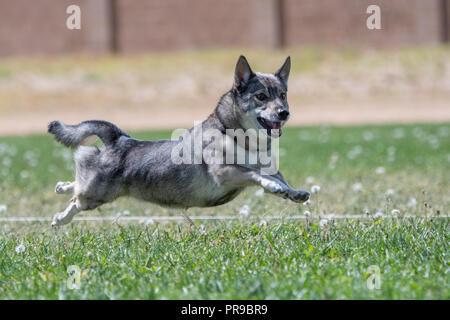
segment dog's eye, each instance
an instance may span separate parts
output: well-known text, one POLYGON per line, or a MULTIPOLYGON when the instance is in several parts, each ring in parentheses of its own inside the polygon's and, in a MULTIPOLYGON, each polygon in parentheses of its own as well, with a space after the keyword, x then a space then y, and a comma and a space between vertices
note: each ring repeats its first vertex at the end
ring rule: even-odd
POLYGON ((286 95, 283 91, 280 95, 280 99, 285 100, 286 99, 286 95))
POLYGON ((256 98, 261 101, 264 101, 267 97, 265 93, 260 93, 256 95, 256 98))

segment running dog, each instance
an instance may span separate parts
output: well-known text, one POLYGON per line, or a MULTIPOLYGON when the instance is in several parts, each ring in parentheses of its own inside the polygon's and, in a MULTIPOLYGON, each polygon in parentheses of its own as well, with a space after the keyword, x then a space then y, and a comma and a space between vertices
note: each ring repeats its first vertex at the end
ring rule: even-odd
POLYGON ((59 226, 69 223, 78 212, 97 208, 122 196, 130 196, 164 206, 186 209, 192 207, 208 207, 221 205, 234 199, 246 186, 260 186, 267 192, 297 202, 303 202, 309 199, 310 192, 292 189, 277 169, 269 174, 265 174, 260 160, 250 163, 251 155, 262 151, 269 153, 273 163, 272 140, 280 137, 282 128, 289 118, 289 108, 287 98, 287 89, 291 63, 289 56, 280 69, 273 74, 253 72, 245 57, 240 55, 236 65, 233 88, 222 96, 214 111, 206 120, 190 129, 183 136, 176 139, 145 141, 135 139, 110 122, 98 120, 85 121, 77 125, 66 125, 59 121, 50 122, 48 132, 54 135, 55 139, 68 147, 77 149, 74 156, 76 169, 74 182, 58 182, 55 188, 57 194, 74 194, 66 210, 53 215, 52 226, 59 226), (203 132, 214 130, 217 141, 217 131, 225 144, 236 143, 238 149, 244 152, 244 163, 236 163, 237 155, 232 155, 231 161, 209 161, 213 159, 230 160, 223 151, 223 143, 215 144, 210 137, 199 136, 198 129, 203 132), (265 133, 267 141, 266 148, 252 146, 248 139, 244 140, 236 138, 236 132, 245 133, 252 130, 265 133), (190 163, 174 161, 174 156, 185 155, 195 149, 187 136, 200 139, 201 152, 200 161, 194 161, 190 163), (104 144, 100 147, 92 146, 87 143, 97 136, 104 144))

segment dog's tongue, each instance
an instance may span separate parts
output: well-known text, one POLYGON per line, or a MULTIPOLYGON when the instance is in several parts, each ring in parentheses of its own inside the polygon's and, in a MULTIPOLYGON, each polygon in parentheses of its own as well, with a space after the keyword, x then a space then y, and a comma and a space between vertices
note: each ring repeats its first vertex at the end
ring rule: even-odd
POLYGON ((266 120, 267 125, 272 129, 279 129, 277 130, 281 129, 281 122, 273 122, 266 120))

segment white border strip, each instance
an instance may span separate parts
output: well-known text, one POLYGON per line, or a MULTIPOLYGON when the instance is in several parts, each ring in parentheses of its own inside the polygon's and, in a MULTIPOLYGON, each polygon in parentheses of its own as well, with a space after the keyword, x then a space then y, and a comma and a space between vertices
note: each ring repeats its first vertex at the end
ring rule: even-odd
MULTIPOLYGON (((319 219, 338 220, 360 219, 395 218, 406 219, 422 218, 435 219, 450 218, 449 216, 445 215, 434 216, 418 215, 413 215, 407 214, 397 216, 388 215, 377 217, 373 215, 321 215, 308 217, 304 215, 280 216, 254 216, 250 217, 234 216, 190 216, 192 220, 256 220, 256 219, 263 220, 304 220, 308 219, 315 220, 319 219)), ((181 216, 120 216, 116 217, 108 216, 106 217, 75 217, 74 221, 111 221, 115 222, 120 221, 136 221, 140 222, 155 221, 181 221, 186 219, 181 216)), ((41 217, 0 217, 0 222, 51 222, 53 218, 41 217)))

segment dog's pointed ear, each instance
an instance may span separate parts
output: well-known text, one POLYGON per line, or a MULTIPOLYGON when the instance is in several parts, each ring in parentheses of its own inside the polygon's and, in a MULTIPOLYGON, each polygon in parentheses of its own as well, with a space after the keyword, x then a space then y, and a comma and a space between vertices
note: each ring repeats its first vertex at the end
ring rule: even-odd
POLYGON ((289 74, 290 74, 291 62, 290 56, 288 56, 285 61, 281 68, 274 74, 287 86, 288 82, 289 74))
POLYGON ((243 86, 255 75, 251 69, 249 64, 246 58, 242 55, 241 55, 238 60, 236 65, 235 74, 235 86, 236 88, 240 88, 243 86))

